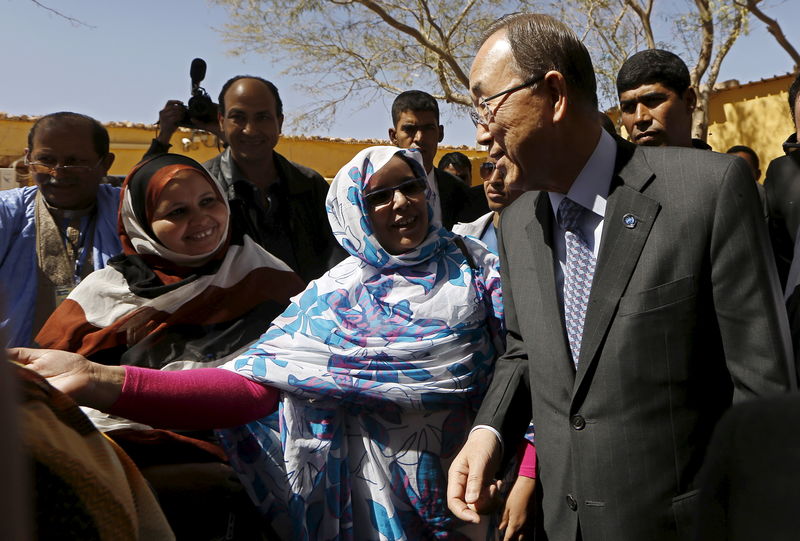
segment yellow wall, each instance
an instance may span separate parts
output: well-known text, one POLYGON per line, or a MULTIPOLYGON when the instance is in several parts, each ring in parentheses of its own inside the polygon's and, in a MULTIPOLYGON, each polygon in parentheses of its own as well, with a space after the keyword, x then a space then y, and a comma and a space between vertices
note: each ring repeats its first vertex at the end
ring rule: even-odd
POLYGON ((745 145, 750 147, 759 155, 763 180, 770 160, 783 155, 781 144, 794 130, 788 103, 788 89, 795 76, 785 75, 761 82, 715 91, 709 109, 709 125, 707 141, 715 151, 724 152, 733 145, 745 145))
MULTIPOLYGON (((291 136, 282 136, 275 150, 288 159, 310 167, 329 179, 360 150, 369 146, 389 143, 385 141, 363 141, 291 136)), ((155 126, 109 123, 107 127, 111 141, 111 150, 116 156, 109 174, 123 176, 139 162, 156 133, 155 126)), ((9 117, 0 113, 0 167, 7 167, 16 160, 23 157, 27 134, 34 121, 27 117, 9 117)), ((215 136, 182 128, 171 137, 172 151, 189 156, 201 163, 219 154, 215 136), (182 139, 193 140, 185 149, 182 139)), ((457 150, 467 155, 472 161, 474 183, 480 183, 478 168, 485 158, 486 152, 462 147, 440 147, 435 163, 446 153, 457 150)))
MULTIPOLYGON (((733 145, 743 144, 753 148, 760 157, 762 173, 766 171, 769 161, 782 154, 781 144, 794 130, 787 101, 787 90, 795 75, 788 74, 766 80, 718 90, 713 93, 709 109, 709 128, 708 142, 714 150, 723 152, 733 145)), ((291 160, 310 167, 329 179, 360 150, 368 146, 388 143, 379 140, 361 141, 312 137, 282 136, 275 150, 291 160)), ((106 124, 111 138, 111 146, 116 158, 109 174, 125 175, 141 158, 155 134, 155 126, 115 122, 106 124)), ((27 135, 33 120, 27 117, 11 117, 0 113, 0 167, 6 167, 23 156, 27 135)), ((215 138, 210 135, 181 128, 172 138, 172 151, 187 155, 202 163, 219 153, 215 138), (182 142, 184 138, 193 140, 185 150, 182 142)), ((435 163, 446 153, 456 150, 466 154, 473 164, 473 185, 480 184, 479 165, 485 160, 486 152, 465 147, 440 147, 435 163)))

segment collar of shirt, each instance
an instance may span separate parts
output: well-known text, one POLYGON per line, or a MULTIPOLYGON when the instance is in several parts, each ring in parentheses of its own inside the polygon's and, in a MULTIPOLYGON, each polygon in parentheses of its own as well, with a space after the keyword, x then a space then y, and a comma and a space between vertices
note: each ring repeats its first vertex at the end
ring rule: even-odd
POLYGON ((553 192, 548 193, 550 199, 554 220, 561 201, 566 197, 590 210, 603 219, 605 215, 607 201, 616 158, 616 144, 612 136, 601 129, 601 134, 595 149, 566 195, 553 192))

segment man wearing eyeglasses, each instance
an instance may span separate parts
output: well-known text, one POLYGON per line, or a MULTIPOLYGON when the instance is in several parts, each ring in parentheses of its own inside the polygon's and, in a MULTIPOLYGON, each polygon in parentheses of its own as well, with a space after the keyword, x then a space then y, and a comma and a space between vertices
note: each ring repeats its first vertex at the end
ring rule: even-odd
POLYGON ((765 226, 754 185, 743 161, 726 155, 684 148, 638 146, 606 133, 598 124, 595 74, 588 51, 569 27, 547 15, 517 14, 500 19, 489 28, 472 65, 469 89, 476 108, 477 139, 494 159, 508 158, 518 166, 528 190, 503 211, 498 239, 507 334, 507 351, 496 361, 493 378, 466 443, 449 468, 448 506, 458 518, 477 523, 496 485, 492 482, 532 420, 536 430, 540 534, 551 541, 674 541, 691 538, 696 499, 695 480, 715 423, 732 401, 796 389, 788 339, 787 320, 765 236, 765 226))
POLYGON ((797 232, 800 227, 800 158, 800 144, 798 144, 797 135, 800 131, 800 120, 797 113, 800 108, 800 74, 790 86, 788 93, 788 102, 796 131, 782 144, 786 155, 775 159, 769 164, 764 182, 769 216, 769 231, 775 258, 782 283, 785 287, 790 266, 794 257, 795 242, 798 237, 797 232))
POLYGON ((444 136, 444 127, 439 124, 439 110, 437 102, 430 94, 417 90, 410 90, 399 94, 392 104, 392 117, 393 127, 388 130, 389 138, 393 145, 402 148, 415 148, 420 150, 428 177, 440 205, 442 224, 449 230, 469 207, 469 188, 455 176, 433 166, 438 146, 444 136))
POLYGON ((36 186, 0 191, 0 296, 6 300, 0 311, 0 327, 5 333, 5 345, 9 347, 33 345, 33 338, 52 312, 77 284, 92 271, 104 267, 109 259, 121 251, 117 230, 117 215, 119 204, 119 189, 102 182, 115 157, 109 150, 109 137, 105 128, 97 121, 87 116, 69 112, 60 112, 40 117, 29 131, 25 162, 36 186))

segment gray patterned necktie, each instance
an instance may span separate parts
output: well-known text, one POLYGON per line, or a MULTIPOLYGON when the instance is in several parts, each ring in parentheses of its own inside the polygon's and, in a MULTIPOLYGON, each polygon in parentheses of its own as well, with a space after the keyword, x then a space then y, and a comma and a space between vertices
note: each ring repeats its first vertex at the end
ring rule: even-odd
POLYGON ((596 261, 592 252, 579 229, 580 219, 587 210, 570 199, 564 198, 560 204, 557 212, 558 222, 565 231, 566 259, 566 267, 564 281, 564 312, 565 326, 574 364, 577 368, 579 357, 585 317, 589 299, 596 261))

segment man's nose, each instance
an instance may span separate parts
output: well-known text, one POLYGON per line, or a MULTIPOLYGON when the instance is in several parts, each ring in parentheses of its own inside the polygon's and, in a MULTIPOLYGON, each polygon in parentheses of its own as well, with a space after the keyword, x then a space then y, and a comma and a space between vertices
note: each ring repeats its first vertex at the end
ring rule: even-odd
POLYGON ((478 124, 476 128, 476 141, 481 145, 489 147, 493 142, 491 134, 488 129, 488 127, 482 124, 478 124))
POLYGON ((635 113, 635 123, 649 122, 652 119, 649 108, 642 104, 637 102, 635 113))
POLYGON ((254 120, 248 118, 245 122, 242 132, 246 134, 250 134, 255 132, 256 128, 254 120))

